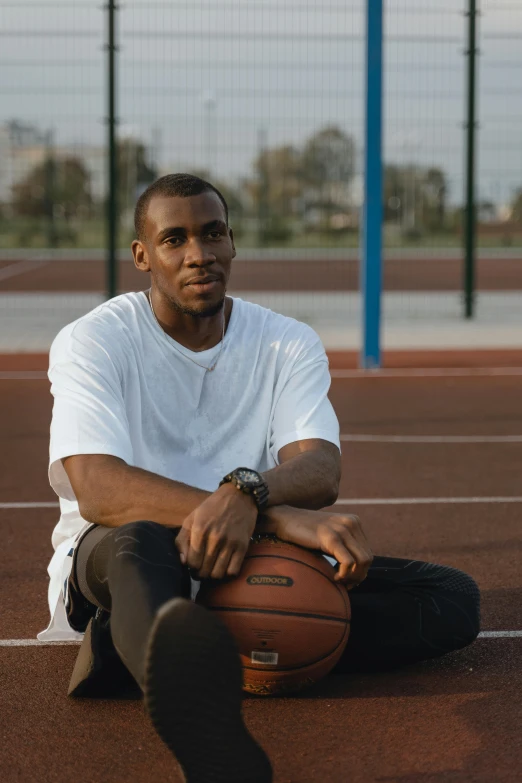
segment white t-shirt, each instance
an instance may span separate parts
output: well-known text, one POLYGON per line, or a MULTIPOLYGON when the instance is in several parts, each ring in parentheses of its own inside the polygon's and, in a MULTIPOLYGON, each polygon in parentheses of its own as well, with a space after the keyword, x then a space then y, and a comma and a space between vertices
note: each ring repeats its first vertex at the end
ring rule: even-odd
POLYGON ((290 442, 317 437, 339 445, 339 424, 327 396, 330 384, 327 356, 318 336, 308 325, 235 297, 220 359, 212 373, 194 364, 188 357, 210 367, 221 347, 195 353, 171 339, 154 320, 145 292, 123 294, 105 303, 60 331, 51 346, 49 374, 54 403, 51 427, 49 481, 60 500, 61 517, 51 536, 55 552, 48 569, 51 623, 37 638, 49 640, 82 639, 67 623, 64 604, 65 583, 69 575, 76 541, 89 524, 83 519, 61 459, 75 454, 106 454, 116 456, 129 464, 210 492, 216 490, 222 477, 239 465, 265 471, 278 465, 278 451, 290 442))

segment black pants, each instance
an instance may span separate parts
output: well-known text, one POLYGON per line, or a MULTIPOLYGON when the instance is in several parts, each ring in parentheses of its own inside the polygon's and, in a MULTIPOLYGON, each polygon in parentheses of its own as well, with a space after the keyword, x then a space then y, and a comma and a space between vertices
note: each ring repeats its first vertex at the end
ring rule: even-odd
MULTIPOLYGON (((457 569, 418 561, 376 556, 364 582, 350 591, 352 614, 351 634, 344 654, 336 668, 338 672, 385 670, 439 656, 469 644, 478 636, 480 621, 480 593, 473 579, 457 569)), ((95 606, 109 611, 112 639, 119 656, 138 684, 142 684, 146 642, 155 613, 162 604, 176 596, 188 597, 190 589, 188 569, 180 563, 173 530, 152 522, 141 521, 114 528, 93 527, 80 542, 75 559, 76 580, 83 596, 95 606)))

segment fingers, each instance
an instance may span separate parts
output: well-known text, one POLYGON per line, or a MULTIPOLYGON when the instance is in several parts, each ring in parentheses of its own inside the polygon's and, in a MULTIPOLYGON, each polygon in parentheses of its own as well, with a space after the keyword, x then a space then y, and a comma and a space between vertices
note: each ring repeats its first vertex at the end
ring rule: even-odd
POLYGON ((338 531, 330 530, 322 536, 322 547, 324 552, 325 550, 337 560, 339 564, 339 569, 335 578, 338 581, 347 581, 350 572, 356 565, 356 561, 349 550, 338 531))
POLYGON ((248 547, 244 545, 240 545, 234 552, 230 560, 230 562, 226 572, 226 576, 232 577, 237 576, 239 573, 248 547))
POLYGON ((343 578, 352 587, 364 581, 373 560, 373 555, 361 526, 360 520, 355 516, 342 517, 341 525, 342 523, 341 536, 345 546, 349 551, 355 563, 345 574, 343 578))
POLYGON ((223 494, 216 492, 211 495, 186 518, 177 538, 177 544, 182 562, 198 573, 202 579, 218 574, 220 578, 229 573, 230 566, 233 573, 239 568, 257 520, 257 510, 250 501, 247 506, 243 497, 238 492, 223 494), (233 564, 231 568, 231 561, 234 557, 233 564))
POLYGON ((320 537, 322 548, 337 559, 339 563, 339 569, 336 575, 335 580, 344 582, 349 589, 359 584, 366 578, 373 556, 359 520, 356 516, 350 516, 335 515, 320 533, 320 537))
POLYGON ((198 518, 188 517, 178 535, 176 541, 182 562, 198 573, 199 578, 204 579, 208 578, 219 579, 239 573, 250 540, 248 535, 230 537, 225 528, 213 528, 201 523, 198 518))
POLYGON ((227 575, 227 570, 235 550, 231 547, 226 547, 221 550, 215 561, 214 566, 209 576, 213 579, 224 579, 227 575))
POLYGON ((207 553, 198 574, 200 578, 222 579, 226 577, 232 577, 238 575, 242 565, 247 548, 242 542, 228 542, 221 546, 220 550, 215 550, 209 554, 207 553))
POLYGON ((223 579, 227 577, 234 577, 238 575, 240 571, 248 547, 241 542, 232 543, 227 546, 223 547, 215 559, 212 569, 208 573, 200 570, 199 574, 202 578, 223 579))
POLYGON ((194 522, 190 531, 186 563, 190 568, 198 572, 203 564, 205 558, 206 550, 205 546, 206 542, 206 530, 201 526, 194 522))
POLYGON ((176 537, 175 542, 177 548, 180 554, 180 559, 183 565, 187 560, 190 541, 190 532, 187 528, 182 527, 179 531, 176 537))
MULTIPOLYGON (((226 553, 227 549, 226 542, 224 536, 211 532, 210 532, 206 540, 205 550, 203 554, 201 566, 199 568, 199 577, 203 579, 211 576, 216 562, 219 558, 222 552, 226 553)), ((227 557, 230 558, 230 551, 227 557)))

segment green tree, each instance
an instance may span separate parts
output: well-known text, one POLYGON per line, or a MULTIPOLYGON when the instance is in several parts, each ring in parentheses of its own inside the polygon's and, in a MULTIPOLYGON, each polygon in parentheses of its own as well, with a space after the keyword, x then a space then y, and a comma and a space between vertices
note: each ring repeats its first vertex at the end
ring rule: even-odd
POLYGON ((12 208, 15 215, 23 217, 48 217, 50 212, 68 220, 90 210, 93 204, 90 186, 90 175, 81 159, 73 156, 60 159, 49 159, 33 168, 22 181, 13 187, 12 208))
POLYGON ((511 220, 522 224, 522 188, 516 192, 512 204, 511 220))
POLYGON ((301 173, 301 154, 295 147, 288 145, 262 151, 255 161, 255 167, 256 179, 248 184, 248 189, 259 213, 259 205, 265 203, 269 215, 276 214, 281 218, 290 218, 298 213, 298 200, 302 194, 303 188, 301 173))
POLYGON ((323 232, 333 231, 333 217, 347 217, 352 210, 351 199, 351 184, 355 171, 355 140, 334 125, 323 129, 312 136, 306 143, 301 156, 301 177, 305 187, 303 200, 308 224, 323 232))
POLYGON ((245 183, 245 187, 253 207, 253 214, 257 222, 259 244, 264 245, 273 242, 285 242, 292 236, 294 219, 299 213, 303 185, 301 180, 300 153, 295 147, 289 145, 263 150, 257 157, 254 164, 255 178, 245 183))
POLYGON ((393 164, 387 164, 384 169, 384 222, 397 221, 401 222, 403 217, 405 200, 405 182, 403 176, 403 172, 400 166, 393 164))
POLYGON ((143 190, 158 177, 156 169, 148 160, 148 150, 142 142, 132 138, 128 138, 119 141, 117 145, 117 168, 119 209, 122 211, 129 210, 133 211, 137 199, 143 190))
POLYGON ((384 221, 397 222, 402 226, 404 233, 413 235, 423 231, 433 232, 442 231, 446 227, 447 197, 446 175, 441 169, 433 167, 428 169, 413 165, 407 165, 387 164, 384 171, 384 221))
POLYGON ((444 230, 446 218, 446 208, 447 186, 445 173, 439 168, 432 167, 426 171, 421 184, 422 192, 422 220, 424 225, 429 231, 436 232, 444 230))
POLYGON ((334 125, 323 129, 312 136, 305 145, 301 158, 301 168, 302 178, 305 183, 324 195, 327 202, 331 200, 332 186, 348 184, 354 176, 355 164, 355 140, 334 125))

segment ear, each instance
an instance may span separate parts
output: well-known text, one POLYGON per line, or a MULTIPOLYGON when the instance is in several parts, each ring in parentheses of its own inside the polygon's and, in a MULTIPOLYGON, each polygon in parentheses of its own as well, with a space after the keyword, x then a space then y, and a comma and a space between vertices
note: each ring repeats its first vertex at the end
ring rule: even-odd
POLYGON ((131 247, 133 255, 134 263, 136 267, 139 271, 150 272, 150 265, 147 252, 145 247, 143 243, 139 240, 134 240, 131 247))
POLYGON ((236 254, 236 249, 234 240, 234 236, 233 231, 230 227, 228 230, 232 246, 232 258, 235 258, 237 253, 236 254))

